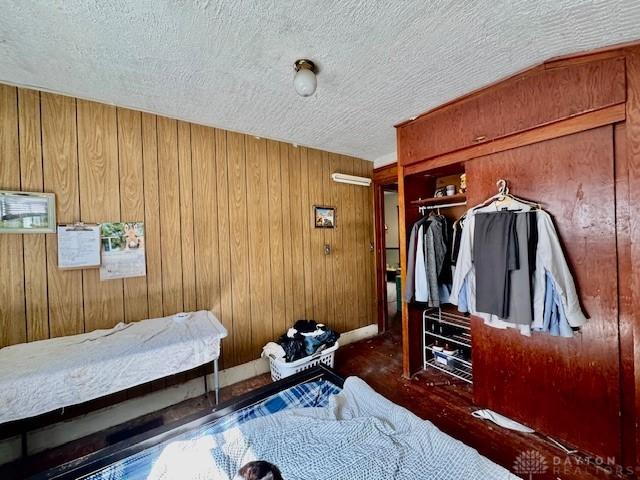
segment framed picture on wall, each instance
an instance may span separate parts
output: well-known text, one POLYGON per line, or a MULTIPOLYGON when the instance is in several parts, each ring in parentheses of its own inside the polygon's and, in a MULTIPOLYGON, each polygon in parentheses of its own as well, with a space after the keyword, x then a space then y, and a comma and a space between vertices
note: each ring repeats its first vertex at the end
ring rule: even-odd
POLYGON ((14 233, 18 234, 31 233, 56 233, 55 199, 55 195, 51 193, 8 191, 0 191, 0 233, 14 233))
POLYGON ((314 206, 314 224, 315 228, 335 228, 336 224, 336 207, 320 206, 314 206))

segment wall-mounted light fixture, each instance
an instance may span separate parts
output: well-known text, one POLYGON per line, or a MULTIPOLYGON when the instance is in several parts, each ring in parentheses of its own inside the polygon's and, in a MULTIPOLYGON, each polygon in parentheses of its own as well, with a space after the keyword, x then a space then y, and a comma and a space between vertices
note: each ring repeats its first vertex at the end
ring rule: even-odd
POLYGON ((343 183, 369 187, 372 181, 370 178, 364 177, 355 176, 346 174, 338 173, 333 173, 331 176, 332 180, 339 183, 343 183))
POLYGON ((307 59, 298 59, 294 64, 294 68, 296 72, 294 79, 294 86, 296 91, 300 96, 307 97, 311 95, 315 92, 317 85, 317 80, 315 72, 315 64, 311 61, 307 59))

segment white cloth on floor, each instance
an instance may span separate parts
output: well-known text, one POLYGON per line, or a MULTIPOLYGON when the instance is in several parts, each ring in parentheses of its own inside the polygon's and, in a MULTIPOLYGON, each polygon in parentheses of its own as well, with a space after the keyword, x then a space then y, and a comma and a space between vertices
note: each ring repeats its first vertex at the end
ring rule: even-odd
POLYGON ((197 367, 217 359, 220 351, 220 340, 227 336, 227 331, 210 311, 198 311, 126 324, 122 322, 109 330, 97 330, 89 333, 15 345, 0 349, 0 423, 31 417, 68 406, 77 404, 197 367))
POLYGON ((508 429, 525 433, 533 433, 536 431, 528 427, 513 420, 498 413, 488 409, 473 411, 471 415, 477 418, 488 420, 500 426, 508 429))

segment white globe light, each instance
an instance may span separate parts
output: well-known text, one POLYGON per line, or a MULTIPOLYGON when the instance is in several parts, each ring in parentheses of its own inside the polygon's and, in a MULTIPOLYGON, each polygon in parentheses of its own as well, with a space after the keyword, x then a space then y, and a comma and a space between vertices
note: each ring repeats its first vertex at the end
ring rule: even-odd
POLYGON ((311 70, 306 68, 300 68, 296 73, 294 77, 294 86, 297 93, 303 97, 307 97, 311 95, 315 92, 317 85, 317 81, 315 73, 311 70))

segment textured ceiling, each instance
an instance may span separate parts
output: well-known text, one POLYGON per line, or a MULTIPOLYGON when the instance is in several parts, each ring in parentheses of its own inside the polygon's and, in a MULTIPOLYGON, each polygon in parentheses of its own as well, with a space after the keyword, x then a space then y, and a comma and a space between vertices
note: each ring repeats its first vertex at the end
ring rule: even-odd
POLYGON ((162 0, 0 0, 0 81, 34 87, 158 113, 195 122, 352 155, 381 162, 394 160, 395 138, 393 124, 550 57, 640 38, 640 0, 460 0, 456 1, 277 0, 266 1, 162 0), (320 66, 317 94, 309 98, 297 97, 292 85, 292 63, 299 57, 309 57, 320 66))

